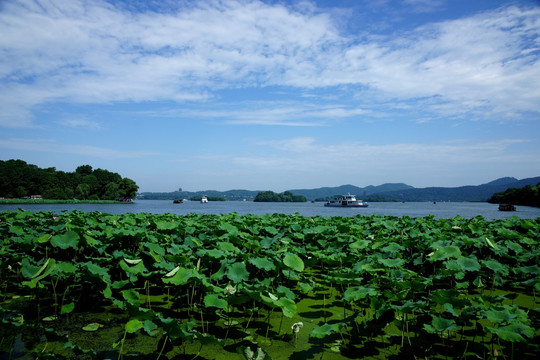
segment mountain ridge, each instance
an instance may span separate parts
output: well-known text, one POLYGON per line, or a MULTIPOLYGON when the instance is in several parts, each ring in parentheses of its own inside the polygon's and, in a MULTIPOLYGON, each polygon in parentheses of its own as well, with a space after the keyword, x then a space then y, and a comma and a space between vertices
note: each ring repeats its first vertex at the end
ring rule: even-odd
MULTIPOLYGON (((519 188, 529 185, 534 186, 540 182, 540 176, 518 180, 513 177, 502 177, 481 185, 468 185, 456 187, 434 187, 418 188, 402 183, 385 183, 377 186, 371 185, 364 187, 347 184, 334 187, 323 187, 311 189, 293 189, 288 191, 296 195, 304 195, 310 201, 327 199, 336 195, 351 194, 368 201, 486 201, 495 193, 504 191, 510 188, 519 188)), ((139 193, 138 199, 160 199, 164 200, 183 199, 195 196, 219 196, 224 197, 228 200, 252 200, 259 192, 267 190, 250 190, 235 189, 224 191, 210 190, 198 191, 152 192, 143 192, 139 193)))

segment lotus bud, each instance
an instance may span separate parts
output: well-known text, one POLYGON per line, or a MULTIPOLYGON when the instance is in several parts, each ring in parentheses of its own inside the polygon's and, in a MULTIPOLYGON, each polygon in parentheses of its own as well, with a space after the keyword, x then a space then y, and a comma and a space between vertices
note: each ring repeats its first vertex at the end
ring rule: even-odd
POLYGON ((229 295, 234 295, 236 292, 237 291, 236 286, 231 286, 233 285, 228 284, 225 289, 229 295))
POLYGON ((246 347, 245 351, 244 349, 244 353, 245 355, 247 360, 249 360, 253 359, 255 355, 253 351, 252 351, 250 347, 246 347))

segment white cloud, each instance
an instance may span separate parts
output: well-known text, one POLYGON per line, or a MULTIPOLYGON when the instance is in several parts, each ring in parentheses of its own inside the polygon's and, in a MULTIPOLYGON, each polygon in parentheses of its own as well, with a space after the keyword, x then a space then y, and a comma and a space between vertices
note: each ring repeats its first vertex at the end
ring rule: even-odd
POLYGON ((80 119, 65 119, 57 121, 58 124, 68 127, 75 128, 85 128, 93 130, 97 130, 101 129, 101 125, 97 122, 80 119))
MULTIPOLYGON (((76 0, 61 4, 20 0, 2 3, 0 13, 0 80, 0 103, 4 108, 11 107, 10 115, 4 115, 0 125, 13 127, 15 117, 28 115, 35 106, 56 101, 103 103, 119 101, 152 101, 156 100, 199 101, 212 97, 214 91, 226 88, 280 86, 307 89, 346 85, 361 93, 366 104, 374 97, 400 100, 421 97, 437 97, 441 101, 429 107, 433 111, 443 111, 443 115, 459 112, 486 117, 508 118, 528 112, 538 119, 540 96, 539 36, 540 8, 507 7, 466 18, 429 24, 407 33, 357 38, 355 34, 340 34, 337 25, 339 20, 320 12, 313 5, 293 8, 257 1, 197 2, 169 12, 132 12, 117 8, 103 1, 76 0), (449 108, 441 110, 441 104, 449 108)), ((305 124, 293 115, 293 122, 282 119, 235 119, 236 123, 305 124)), ((318 117, 332 117, 345 109, 322 109, 318 117)), ((411 0, 415 6, 426 5, 425 1, 411 0)))

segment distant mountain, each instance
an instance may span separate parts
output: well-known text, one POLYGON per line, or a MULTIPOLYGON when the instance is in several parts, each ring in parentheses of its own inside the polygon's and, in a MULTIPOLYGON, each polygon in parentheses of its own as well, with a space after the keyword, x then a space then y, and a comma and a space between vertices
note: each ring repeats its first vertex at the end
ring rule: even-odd
MULTIPOLYGON (((482 185, 474 185, 455 187, 438 187, 418 188, 402 183, 387 183, 375 186, 358 187, 350 184, 333 187, 324 187, 313 189, 299 189, 287 190, 296 195, 304 195, 309 201, 316 200, 328 199, 338 195, 353 194, 358 198, 369 201, 486 201, 494 194, 510 188, 519 188, 529 185, 534 186, 540 182, 540 177, 529 178, 520 180, 512 177, 503 177, 482 185)), ((159 199, 163 200, 186 199, 195 196, 211 196, 224 197, 228 200, 253 200, 260 191, 242 190, 230 190, 226 191, 207 190, 195 192, 181 191, 164 193, 146 192, 138 193, 138 199, 159 199)))
POLYGON ((336 187, 325 187, 313 189, 294 189, 289 191, 296 195, 303 195, 309 200, 319 200, 332 198, 336 195, 342 195, 351 194, 355 195, 359 198, 361 198, 374 194, 382 192, 399 191, 409 189, 415 189, 412 186, 401 183, 387 183, 376 186, 371 185, 363 188, 348 184, 336 187))
POLYGON ((540 182, 540 177, 529 178, 520 180, 509 177, 504 177, 485 184, 474 186, 465 186, 449 188, 450 187, 439 187, 417 188, 395 191, 381 192, 367 198, 368 201, 486 201, 495 193, 504 191, 510 188, 520 188, 529 185, 534 186, 540 182))

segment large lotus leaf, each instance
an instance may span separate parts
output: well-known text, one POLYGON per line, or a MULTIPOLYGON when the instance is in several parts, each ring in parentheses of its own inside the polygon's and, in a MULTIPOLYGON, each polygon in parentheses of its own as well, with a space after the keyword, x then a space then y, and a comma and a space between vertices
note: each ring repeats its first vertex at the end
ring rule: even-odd
POLYGON ((155 252, 155 253, 160 255, 163 256, 165 255, 165 249, 158 244, 154 243, 147 242, 143 244, 143 245, 151 251, 155 252))
POLYGON ((227 242, 219 242, 216 244, 219 249, 225 252, 229 252, 236 253, 240 252, 240 251, 234 244, 227 242))
POLYGON ((177 228, 179 224, 179 223, 172 221, 156 221, 156 226, 158 230, 172 230, 177 228))
POLYGON ((530 338, 534 338, 535 329, 522 323, 514 323, 509 325, 496 328, 487 327, 487 330, 495 334, 500 338, 507 341, 514 342, 525 342, 527 341, 523 336, 530 338))
POLYGON ((297 307, 294 301, 284 297, 281 297, 276 303, 282 310, 283 313, 285 317, 291 318, 295 315, 297 311, 297 307))
POLYGON ((388 267, 400 267, 404 262, 404 260, 399 258, 394 258, 396 259, 379 259, 379 262, 384 265, 388 267))
POLYGON ((219 228, 230 234, 234 234, 233 235, 238 233, 238 228, 235 226, 231 224, 224 222, 219 225, 219 228))
POLYGON ((458 328, 454 320, 450 319, 441 318, 441 317, 434 316, 432 321, 431 326, 428 324, 424 324, 424 328, 429 332, 434 332, 430 330, 434 330, 437 332, 449 331, 453 331, 457 329, 458 328))
POLYGON ((207 255, 212 258, 217 259, 225 257, 226 255, 224 251, 217 249, 201 249, 203 250, 199 250, 197 253, 198 256, 202 257, 205 255, 207 255))
POLYGON ((40 266, 36 266, 30 263, 28 259, 28 257, 24 257, 21 262, 22 267, 21 268, 21 272, 24 277, 28 278, 32 278, 39 271, 41 267, 40 266))
POLYGON ((476 257, 466 257, 462 256, 456 260, 458 265, 460 266, 462 270, 467 271, 479 271, 481 267, 480 266, 479 262, 477 261, 476 257))
POLYGON ((532 266, 521 267, 515 268, 513 269, 514 273, 518 274, 521 273, 533 275, 537 276, 540 275, 540 267, 536 265, 532 265, 532 266))
POLYGON ((149 336, 154 336, 158 334, 158 326, 153 322, 149 320, 145 320, 143 324, 143 328, 145 331, 149 336))
POLYGON ((501 323, 509 323, 516 319, 518 315, 510 312, 509 309, 505 308, 501 308, 499 309, 491 309, 484 312, 484 314, 488 320, 489 320, 494 323, 500 324, 501 323))
POLYGON ((483 265, 495 272, 503 276, 507 276, 509 272, 509 269, 507 265, 502 264, 495 260, 492 259, 488 260, 483 260, 481 261, 483 265))
POLYGON ((334 324, 325 324, 321 326, 315 328, 311 331, 310 336, 312 337, 319 338, 323 338, 332 334, 338 331, 346 325, 343 323, 336 323, 334 324))
POLYGON ((96 275, 97 276, 105 281, 105 282, 110 283, 110 276, 107 271, 107 269, 99 266, 91 262, 87 262, 85 263, 80 263, 81 267, 86 268, 90 274, 96 275))
POLYGON ((444 246, 439 248, 432 253, 428 258, 431 261, 443 260, 451 258, 459 258, 461 255, 461 251, 458 246, 450 245, 448 246, 444 246))
POLYGON ((136 275, 138 274, 142 274, 145 270, 144 264, 143 261, 131 262, 136 264, 132 265, 131 265, 124 259, 123 258, 120 262, 120 267, 125 271, 136 275))
POLYGON ((275 264, 267 258, 259 257, 255 257, 257 258, 253 258, 249 259, 249 263, 253 265, 259 269, 270 271, 275 269, 275 264))
POLYGON ((264 228, 265 231, 272 235, 276 235, 280 232, 279 231, 277 228, 271 226, 268 226, 264 228))
POLYGON ((351 249, 355 249, 360 250, 367 248, 371 242, 367 240, 363 239, 360 239, 354 242, 349 245, 351 249))
POLYGON ((283 263, 290 268, 296 271, 301 272, 304 270, 304 263, 300 257, 298 255, 294 254, 286 254, 283 259, 283 263))
POLYGON ((225 311, 227 311, 228 307, 228 302, 224 299, 220 298, 217 294, 207 294, 204 298, 204 303, 206 307, 216 307, 221 309, 225 311))
POLYGON ((67 275, 73 274, 77 272, 77 267, 71 263, 69 262, 64 262, 62 261, 57 263, 55 271, 56 274, 67 275))
POLYGON ((121 293, 124 298, 128 303, 132 305, 137 306, 140 304, 141 300, 140 296, 135 290, 131 289, 127 290, 122 290, 121 293))
POLYGON ((64 249, 72 248, 77 249, 78 244, 79 240, 79 236, 76 232, 72 231, 69 231, 64 234, 58 235, 53 236, 50 241, 51 245, 64 249))
POLYGON ((246 264, 243 262, 236 262, 230 266, 227 272, 227 275, 229 279, 236 283, 243 281, 248 281, 249 277, 249 273, 246 268, 246 264))
POLYGON ((194 272, 193 270, 178 266, 175 270, 174 275, 170 277, 163 277, 162 280, 165 283, 169 283, 175 285, 185 285, 188 281, 190 278, 194 276, 194 272))
POLYGON ((369 296, 375 296, 379 293, 375 288, 368 286, 355 286, 347 289, 343 295, 343 299, 348 302, 357 301, 357 300, 365 298, 369 296))
POLYGON ((141 329, 144 325, 143 324, 140 320, 136 319, 132 319, 126 323, 125 328, 126 332, 130 333, 134 333, 141 329))
POLYGON ((397 243, 392 243, 382 248, 381 249, 382 252, 391 253, 395 253, 403 250, 404 248, 403 246, 397 243))
POLYGON ((74 310, 75 304, 76 303, 72 302, 71 303, 64 305, 61 308, 61 314, 65 314, 70 313, 74 310))
POLYGON ((296 296, 295 295, 290 289, 282 285, 280 285, 276 290, 278 294, 283 295, 288 298, 292 300, 294 300, 296 296))

